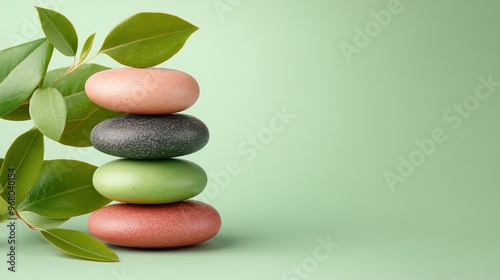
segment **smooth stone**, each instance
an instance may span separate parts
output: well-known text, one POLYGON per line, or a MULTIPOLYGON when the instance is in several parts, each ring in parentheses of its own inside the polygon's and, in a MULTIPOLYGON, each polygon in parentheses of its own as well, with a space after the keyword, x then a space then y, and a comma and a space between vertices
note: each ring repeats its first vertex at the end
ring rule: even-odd
POLYGON ((93 176, 93 183, 95 188, 100 194, 109 199, 127 203, 144 204, 162 204, 181 201, 195 196, 203 191, 207 183, 207 176, 205 172, 201 167, 194 163, 186 160, 177 159, 157 160, 140 160, 121 159, 109 162, 99 167, 95 172, 93 176))
POLYGON ((198 201, 189 200, 175 203, 160 205, 114 204, 102 208, 92 213, 88 220, 88 231, 97 238, 107 243, 119 246, 139 248, 166 248, 190 246, 204 242, 215 236, 221 227, 221 219, 219 213, 212 206, 198 201))
POLYGON ((99 105, 110 110, 120 112, 131 114, 168 114, 182 111, 193 105, 198 100, 200 89, 198 83, 193 77, 186 73, 174 69, 154 68, 147 68, 143 69, 135 68, 118 68, 101 71, 91 76, 87 81, 85 87, 86 93, 90 100, 99 105))
POLYGON ((168 115, 155 116, 137 115, 129 115, 112 118, 104 121, 94 127, 91 133, 91 142, 96 149, 110 155, 134 159, 163 159, 190 154, 199 150, 207 144, 209 139, 209 131, 205 124, 200 120, 192 116, 181 114, 172 114, 168 115))

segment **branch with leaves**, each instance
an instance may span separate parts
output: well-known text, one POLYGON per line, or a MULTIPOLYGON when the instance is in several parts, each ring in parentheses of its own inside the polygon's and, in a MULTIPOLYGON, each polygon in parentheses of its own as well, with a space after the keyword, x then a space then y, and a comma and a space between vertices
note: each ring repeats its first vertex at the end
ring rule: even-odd
POLYGON ((100 50, 94 55, 89 57, 97 33, 88 36, 78 56, 78 36, 72 23, 63 15, 53 10, 37 7, 42 28, 46 37, 0 51, 0 118, 11 121, 32 120, 35 127, 17 138, 8 150, 4 158, 0 158, 0 222, 4 222, 9 218, 16 218, 24 222, 31 230, 39 230, 47 241, 67 253, 81 258, 99 261, 118 261, 116 254, 100 241, 81 232, 57 228, 70 218, 92 212, 108 204, 110 200, 96 192, 92 183, 92 177, 96 167, 83 162, 65 159, 44 161, 44 136, 69 146, 80 147, 90 147, 90 133, 93 127, 106 119, 120 115, 92 103, 85 94, 85 82, 91 75, 109 68, 88 62, 104 53, 125 66, 141 68, 152 67, 164 62, 177 53, 197 27, 178 17, 163 13, 138 13, 119 24, 106 36, 100 50), (74 57, 74 63, 68 67, 47 71, 55 47, 64 56, 74 57))

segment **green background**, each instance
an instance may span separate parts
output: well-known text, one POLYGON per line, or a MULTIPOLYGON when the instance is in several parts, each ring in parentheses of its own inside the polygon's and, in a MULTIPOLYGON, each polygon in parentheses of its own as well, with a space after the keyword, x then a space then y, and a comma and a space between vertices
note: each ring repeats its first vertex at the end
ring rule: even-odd
MULTIPOLYGON (((342 0, 283 1, 246 0, 96 1, 56 0, 18 1, 0 0, 0 49, 44 36, 40 28, 32 25, 36 20, 34 5, 55 9, 66 15, 74 24, 81 39, 97 31, 96 50, 113 26, 132 14, 143 11, 167 12, 181 17, 200 27, 178 54, 160 66, 182 70, 196 77, 202 87, 199 101, 186 112, 203 120, 211 130, 211 142, 200 152, 184 157, 202 165, 210 176, 210 184, 202 199, 218 209, 223 219, 223 227, 215 238, 198 246, 183 249, 152 251, 114 248, 122 260, 118 263, 96 263, 68 257, 19 223, 18 242, 18 274, 9 273, 5 261, 0 262, 1 279, 91 279, 95 280, 166 279, 324 279, 488 280, 500 278, 500 207, 499 201, 500 133, 500 86, 487 98, 474 105, 474 95, 480 76, 500 82, 499 4, 494 1, 461 1, 401 0, 398 9, 385 26, 375 23, 373 13, 398 3, 387 0, 365 1, 342 0), (408 160, 411 154, 419 164, 411 175, 391 188, 384 175, 387 171, 397 175, 401 156, 408 160), (446 139, 425 156, 415 142, 430 138, 435 129, 442 129, 446 139), (294 115, 277 132, 269 133, 276 109, 294 115), (340 245, 331 252, 321 251, 322 260, 314 260, 319 238, 340 245), (357 45, 359 49, 347 58, 341 50, 341 44, 357 45), (355 30, 367 27, 373 36, 363 42, 355 30), (472 110, 461 116, 453 109, 465 101, 472 110), (239 165, 226 182, 221 182, 228 166, 239 165), (294 266, 302 267, 303 275, 286 274, 294 266), (213 4, 229 9, 219 13, 213 4), (261 136, 257 147, 250 141, 261 136)), ((48 142, 46 158, 72 158, 99 165, 114 159, 93 149, 75 149, 48 142)), ((0 154, 4 154, 11 142, 33 124, 0 121, 0 154)), ((86 231, 87 215, 72 220, 61 227, 86 231)), ((68 66, 72 60, 57 53, 49 68, 68 66)), ((120 65, 101 55, 94 62, 113 67, 120 65)), ((0 254, 6 255, 5 238, 0 238, 0 254)), ((3 225, 0 234, 8 235, 3 225)))

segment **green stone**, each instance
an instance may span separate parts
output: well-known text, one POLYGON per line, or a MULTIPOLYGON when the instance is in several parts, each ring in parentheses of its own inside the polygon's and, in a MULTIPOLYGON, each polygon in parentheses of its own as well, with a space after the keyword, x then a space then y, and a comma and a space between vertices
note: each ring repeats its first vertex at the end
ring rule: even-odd
POLYGON ((93 183, 96 190, 102 195, 110 199, 122 202, 138 204, 162 204, 180 201, 196 196, 203 191, 207 183, 207 176, 205 172, 201 167, 194 163, 186 160, 177 159, 157 160, 143 160, 119 159, 105 164, 98 168, 94 174, 93 179, 93 183))

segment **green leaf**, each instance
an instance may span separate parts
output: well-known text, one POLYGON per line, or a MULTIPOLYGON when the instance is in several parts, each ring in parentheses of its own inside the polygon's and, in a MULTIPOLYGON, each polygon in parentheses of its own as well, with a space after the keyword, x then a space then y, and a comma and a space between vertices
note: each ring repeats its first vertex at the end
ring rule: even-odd
POLYGON ((1 196, 8 202, 8 184, 9 178, 15 182, 16 205, 19 205, 27 197, 37 180, 41 170, 44 156, 44 141, 43 136, 37 129, 33 129, 18 137, 7 151, 0 175, 0 185, 5 186, 1 196), (15 178, 10 174, 15 173, 15 178))
MULTIPOLYGON (((0 158, 0 175, 2 172, 3 165, 4 159, 2 158, 0 158)), ((1 182, 0 183, 0 195, 3 190, 3 186, 1 182)), ((1 200, 1 196, 0 198, 1 200)))
POLYGON ((88 37, 83 46, 79 61, 78 63, 80 63, 84 61, 88 55, 91 49, 92 48, 96 33, 94 33, 88 37))
POLYGON ((63 15, 53 10, 43 8, 39 7, 36 7, 40 20, 41 25, 44 32, 47 38, 52 45, 64 55, 69 56, 75 56, 77 51, 78 43, 78 39, 76 31, 74 27, 70 21, 63 15))
POLYGON ((49 229, 57 227, 61 225, 69 219, 53 219, 44 217, 37 214, 33 212, 27 211, 20 211, 22 212, 18 212, 18 214, 22 220, 26 223, 33 229, 49 229))
MULTIPOLYGON (((0 198, 0 223, 6 220, 9 215, 10 215, 8 208, 9 208, 9 204, 1 197, 0 198)), ((3 167, 4 158, 0 158, 0 174, 3 167)), ((0 193, 3 189, 3 188, 1 184, 0 185, 0 193)))
MULTIPOLYGON (((81 147, 91 146, 90 135, 92 128, 99 123, 107 119, 118 116, 123 114, 105 109, 93 103, 87 96, 85 92, 85 84, 88 78, 95 73, 110 68, 95 64, 85 64, 75 70, 70 74, 53 85, 60 91, 64 98, 67 110, 66 123, 64 131, 59 142, 66 145, 81 147)), ((46 78, 42 87, 47 87, 55 80, 62 76, 67 70, 67 68, 61 68, 48 72, 46 78)))
POLYGON ((53 46, 44 38, 6 49, 0 51, 0 116, 7 114, 22 104, 34 91, 39 85, 45 76, 49 62, 53 52, 53 46))
POLYGON ((56 228, 46 230, 42 230, 41 233, 44 238, 49 242, 63 251, 69 254, 80 258, 105 262, 115 262, 119 261, 118 256, 103 243, 100 241, 90 236, 78 231, 56 228))
POLYGON ((31 118, 29 112, 29 103, 27 103, 19 106, 12 111, 1 117, 3 119, 13 121, 21 121, 30 120, 31 118))
POLYGON ((9 209, 8 211, 9 206, 7 202, 2 198, 0 196, 0 216, 2 216, 6 214, 9 214, 9 209))
POLYGON ((38 179, 29 195, 25 200, 18 208, 19 211, 29 211, 34 212, 44 217, 58 219, 68 218, 89 213, 94 211, 106 205, 111 201, 98 193, 94 188, 92 181, 93 174, 97 168, 84 162, 69 160, 54 160, 52 161, 45 161, 38 179))
POLYGON ((199 28, 186 21, 178 17, 169 14, 161 13, 145 13, 147 12, 134 15, 116 26, 107 36, 104 41, 99 53, 104 53, 122 64, 133 67, 143 68, 155 66, 167 60, 178 52, 183 46, 190 35, 199 28))
POLYGON ((65 126, 67 113, 66 108, 65 101, 61 93, 53 87, 42 89, 37 89, 32 96, 30 103, 30 114, 37 128, 46 136, 56 141, 59 141, 64 130, 65 126))
POLYGON ((0 214, 0 223, 2 223, 6 221, 8 220, 6 219, 8 219, 10 215, 9 213, 4 213, 6 214, 0 214))

